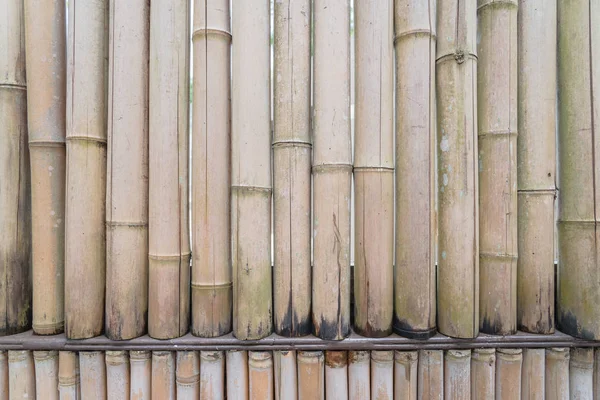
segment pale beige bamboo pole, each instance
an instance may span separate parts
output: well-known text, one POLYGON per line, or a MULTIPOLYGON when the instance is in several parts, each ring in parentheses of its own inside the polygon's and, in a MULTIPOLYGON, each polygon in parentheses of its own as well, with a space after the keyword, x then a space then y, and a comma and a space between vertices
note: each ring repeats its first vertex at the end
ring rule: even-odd
POLYGON ((347 336, 350 330, 350 208, 352 165, 350 119, 350 20, 349 2, 333 0, 315 0, 314 5, 314 70, 314 121, 314 144, 312 170, 313 174, 313 247, 312 306, 314 334, 322 339, 339 340, 347 336))
POLYGON ((444 368, 443 355, 443 351, 439 350, 419 350, 419 356, 417 374, 418 372, 418 385, 417 394, 419 400, 443 400, 444 392, 443 386, 444 384, 443 372, 444 368))
POLYGON ((67 85, 66 134, 67 160, 66 165, 65 268, 65 327, 67 337, 71 339, 91 338, 102 333, 104 317, 106 252, 105 234, 106 168, 107 66, 108 48, 108 0, 96 1, 69 1, 67 85))
POLYGON ((359 400, 369 398, 371 392, 370 355, 370 351, 348 351, 348 392, 350 400, 359 400))
POLYGON ((454 400, 461 399, 468 400, 472 397, 470 393, 471 389, 470 362, 471 358, 471 350, 447 350, 444 355, 444 399, 449 400, 454 400))
POLYGON ((230 46, 231 42, 229 0, 195 0, 192 39, 194 51, 194 60, 192 138, 192 221, 193 237, 192 286, 192 334, 204 337, 219 336, 231 332, 232 288, 230 228, 230 170, 231 166, 230 93, 230 46))
POLYGON ((435 172, 435 150, 436 146, 435 127, 435 117, 436 1, 395 0, 395 25, 394 40, 396 51, 396 198, 396 257, 394 330, 403 336, 421 338, 431 337, 436 332, 436 300, 435 241, 436 237, 435 172))
POLYGON ((594 390, 593 397, 595 400, 599 400, 600 398, 600 350, 596 347, 594 350, 594 361, 593 382, 593 386, 594 390))
POLYGON ((274 317, 275 333, 284 336, 301 336, 309 334, 311 330, 311 174, 311 121, 310 117, 311 83, 311 0, 296 1, 285 0, 274 2, 274 27, 273 103, 274 120, 273 155, 274 251, 274 317))
POLYGON ((471 384, 471 398, 474 400, 478 400, 493 399, 495 395, 496 361, 496 353, 495 349, 483 348, 485 349, 473 349, 471 356, 471 373, 472 377, 471 384))
POLYGON ((35 375, 35 370, 34 363, 31 351, 15 350, 8 350, 9 382, 9 399, 13 400, 22 399, 32 399, 36 398, 35 375))
POLYGON ((0 353, 0 400, 9 400, 9 373, 8 358, 8 354, 6 350, 2 350, 0 353))
POLYGON ((395 351, 394 382, 394 398, 412 400, 416 400, 418 392, 418 351, 395 351))
POLYGON ((225 358, 222 351, 200 351, 200 400, 223 400, 225 397, 225 358))
POLYGON ((151 355, 150 351, 129 351, 130 363, 130 400, 149 400, 151 397, 151 378, 152 374, 151 355))
POLYGON ((176 377, 177 392, 176 397, 178 399, 198 399, 200 392, 200 359, 197 351, 179 351, 177 354, 176 377))
POLYGON ((237 38, 232 48, 232 211, 233 311, 233 332, 236 338, 243 340, 259 339, 272 333, 272 323, 271 228, 270 109, 270 50, 269 46, 270 24, 269 1, 258 2, 247 0, 235 1, 233 13, 233 36, 237 38))
POLYGON ((57 351, 34 351, 33 356, 35 375, 35 387, 38 397, 42 397, 49 400, 58 400, 59 394, 58 386, 59 382, 58 378, 59 372, 59 356, 57 351))
POLYGON ((594 352, 593 348, 572 348, 570 353, 569 374, 569 385, 570 399, 576 400, 591 399, 593 398, 593 378, 594 356, 594 352))
MULTIPOLYGON (((348 355, 346 351, 325 351, 325 398, 329 400, 344 399, 349 399, 348 359, 348 355)), ((366 365, 368 365, 368 354, 366 360, 366 365)), ((367 397, 369 392, 367 391, 367 397)))
POLYGON ((28 85, 27 113, 31 170, 33 306, 33 329, 36 334, 45 335, 57 334, 64 330, 64 254, 65 173, 66 159, 65 141, 66 61, 65 5, 63 0, 46 1, 42 3, 26 0, 25 5, 26 68, 28 85))
POLYGON ((519 1, 518 24, 518 123, 517 158, 518 184, 518 254, 517 269, 518 329, 534 333, 554 333, 554 249, 554 212, 556 189, 556 81, 556 0, 519 1))
POLYGON ((228 351, 226 354, 226 398, 245 400, 248 399, 248 355, 246 351, 228 351))
POLYGON ((130 399, 130 373, 128 352, 124 351, 106 351, 105 359, 106 365, 106 376, 107 398, 111 400, 115 399, 124 400, 130 399))
POLYGON ((570 348, 547 348, 545 351, 545 400, 566 400, 570 398, 569 391, 569 372, 570 348))
POLYGON ((521 390, 522 366, 523 358, 522 349, 518 349, 498 348, 496 354, 496 367, 495 390, 495 398, 499 400, 521 399, 521 390))
POLYGON ((96 399, 101 400, 106 399, 106 378, 105 355, 103 351, 94 351, 90 352, 79 352, 79 362, 81 394, 81 399, 96 399))
POLYGON ((106 302, 105 333, 110 339, 117 340, 131 339, 143 335, 147 327, 148 295, 148 71, 149 49, 149 25, 150 3, 144 0, 126 1, 110 0, 108 95, 108 135, 106 213, 106 302))
POLYGON ((298 390, 296 352, 292 350, 292 351, 273 351, 274 363, 275 398, 275 400, 296 400, 298 390))
POLYGON ((298 351, 297 355, 298 387, 298 399, 304 399, 325 400, 325 391, 324 366, 324 355, 322 351, 298 351))
POLYGON ((521 380, 521 400, 545 400, 545 358, 546 351, 543 349, 523 349, 522 377, 521 380))
POLYGON ((594 51, 600 42, 600 24, 598 20, 600 5, 594 1, 567 1, 559 0, 558 5, 558 56, 559 128, 559 185, 560 193, 558 230, 559 262, 557 305, 557 328, 570 335, 587 339, 600 340, 600 308, 596 306, 600 303, 599 264, 599 247, 598 214, 600 196, 597 192, 600 182, 597 133, 599 129, 600 102, 596 100, 600 93, 598 85, 600 78, 599 59, 594 51))
POLYGON ((248 384, 249 400, 274 400, 273 364, 272 353, 267 351, 255 352, 251 350, 248 354, 248 384))
MULTIPOLYGON (((69 351, 60 351, 58 357, 59 361, 58 372, 58 389, 61 400, 76 400, 80 398, 79 390, 79 358, 77 353, 69 351)), ((35 388, 39 390, 39 386, 37 384, 35 388)), ((37 370, 36 372, 36 379, 37 377, 37 370)))
MULTIPOLYGON (((371 399, 382 400, 392 400, 394 396, 394 351, 371 351, 370 376, 371 374, 371 399)), ((417 393, 417 373, 414 378, 411 379, 415 381, 415 400, 417 393)), ((418 365, 418 358, 414 363, 418 365)))
POLYGON ((436 78, 438 157, 438 305, 438 330, 445 335, 462 338, 476 337, 479 330, 479 240, 477 134, 477 95, 476 90, 477 66, 476 43, 476 0, 439 0, 437 6, 437 36, 444 39, 436 43, 436 78))
POLYGON ((176 396, 176 353, 168 351, 152 351, 152 360, 151 398, 169 400, 174 400, 176 396))
POLYGON ((164 339, 177 337, 186 333, 189 326, 190 294, 190 259, 188 199, 189 125, 188 111, 189 100, 189 2, 185 0, 154 0, 151 7, 150 26, 149 112, 149 287, 148 332, 151 337, 164 339))

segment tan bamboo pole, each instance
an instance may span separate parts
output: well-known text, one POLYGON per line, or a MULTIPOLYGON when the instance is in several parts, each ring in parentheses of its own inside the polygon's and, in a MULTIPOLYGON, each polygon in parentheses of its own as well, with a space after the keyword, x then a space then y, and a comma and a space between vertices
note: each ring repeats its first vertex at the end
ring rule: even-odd
MULTIPOLYGON (((58 389, 61 400, 77 400, 80 398, 79 371, 79 358, 77 353, 69 351, 60 351, 58 357, 59 361, 58 372, 58 389)), ((37 383, 35 388, 39 390, 37 383)), ((37 377, 37 370, 36 372, 36 379, 37 377)))
POLYGON ((352 165, 350 119, 350 66, 349 47, 350 39, 349 2, 332 0, 316 0, 314 4, 314 59, 314 95, 314 144, 312 169, 313 175, 313 245, 312 310, 315 335, 323 339, 340 340, 349 335, 350 323, 350 208, 352 165))
POLYGON ((17 350, 8 350, 9 382, 9 399, 13 400, 22 399, 32 399, 36 398, 36 388, 34 363, 31 351, 17 350))
POLYGON ((233 19, 233 36, 237 38, 232 48, 232 230, 233 291, 233 331, 236 338, 243 340, 259 339, 270 334, 272 330, 271 241, 271 229, 270 116, 270 52, 269 48, 270 22, 269 2, 263 1, 259 6, 257 2, 248 0, 236 1, 233 19))
POLYGON ((274 246, 274 317, 275 333, 284 336, 301 336, 309 334, 311 330, 310 312, 311 308, 311 149, 310 113, 311 89, 311 0, 296 1, 285 0, 274 3, 274 22, 273 109, 274 115, 273 160, 274 246))
POLYGON ((150 351, 129 351, 130 363, 130 400, 149 400, 151 397, 151 378, 152 374, 151 355, 150 351))
MULTIPOLYGON (((330 399, 334 400, 339 399, 349 399, 348 359, 348 355, 346 351, 325 351, 325 381, 326 399, 330 399)), ((368 364, 368 354, 367 356, 367 366, 368 364)))
POLYGON ((495 398, 499 400, 521 399, 521 390, 522 366, 523 358, 522 349, 516 349, 498 348, 496 354, 496 369, 495 392, 495 398))
POLYGON ((443 373, 443 351, 439 350, 419 350, 419 356, 417 374, 418 372, 418 385, 417 394, 419 400, 425 400, 429 399, 434 400, 443 400, 444 392, 443 386, 444 382, 443 373))
POLYGON ((517 146, 518 195, 518 256, 517 269, 518 329, 534 333, 554 333, 554 229, 555 225, 554 212, 556 189, 556 82, 556 0, 527 1, 520 0, 518 16, 518 137, 517 146))
POLYGON ((593 348, 572 348, 570 353, 569 376, 569 385, 570 399, 593 399, 593 382, 594 352, 593 348))
POLYGON ((521 387, 521 400, 545 400, 545 357, 546 351, 543 349, 523 349, 523 355, 521 387))
POLYGON ((178 399, 186 399, 195 400, 199 398, 200 390, 200 359, 197 351, 179 351, 177 354, 176 377, 177 392, 176 397, 178 399))
POLYGON ((348 351, 348 384, 349 400, 359 400, 369 398, 371 391, 371 384, 370 380, 371 376, 370 369, 370 351, 348 351))
POLYGON ((547 348, 545 351, 545 400, 566 400, 570 398, 569 389, 569 372, 570 348, 547 348))
POLYGON ((172 400, 176 399, 176 353, 168 351, 154 351, 152 354, 152 359, 151 398, 159 399, 172 400))
POLYGON ((395 351, 394 382, 394 398, 400 399, 415 400, 417 399, 418 389, 418 351, 395 351))
POLYGON ((189 96, 189 1, 153 0, 150 15, 149 123, 149 287, 148 332, 151 337, 164 339, 177 337, 186 333, 189 325, 190 293, 190 258, 188 204, 189 120, 188 116, 189 96))
POLYGON ((437 299, 438 329, 443 334, 454 337, 469 338, 477 336, 479 329, 479 235, 477 153, 477 109, 476 90, 477 67, 476 44, 476 0, 439 0, 437 6, 437 36, 444 39, 436 43, 436 77, 438 160, 438 285, 437 299))
POLYGON ((485 349, 473 349, 471 356, 471 373, 472 377, 471 384, 471 396, 473 400, 478 400, 493 399, 495 395, 496 361, 496 353, 495 349, 483 348, 485 349))
POLYGON ((470 369, 471 351, 469 350, 447 350, 444 355, 444 399, 449 400, 466 400, 470 399, 471 383, 470 369))
POLYGON ((115 399, 124 400, 130 400, 130 373, 128 352, 124 351, 106 351, 105 359, 106 365, 106 376, 107 398, 111 400, 115 399))
POLYGON ((202 351, 200 354, 200 400, 223 400, 225 397, 225 358, 223 352, 219 351, 202 351))
POLYGON ((26 70, 28 83, 27 112, 31 174, 32 229, 33 315, 33 329, 36 334, 47 335, 61 333, 64 327, 64 250, 65 171, 66 161, 65 138, 66 65, 65 4, 62 0, 47 1, 43 3, 26 0, 25 5, 26 70))
POLYGON ((321 351, 298 351, 297 355, 298 387, 298 399, 304 399, 325 400, 324 358, 324 353, 321 351))
POLYGON ((58 378, 59 372, 59 356, 57 351, 34 351, 33 356, 35 375, 35 386, 36 392, 43 396, 44 399, 53 400, 58 400, 59 396, 58 386, 59 382, 58 378))
POLYGON ((295 400, 297 399, 298 386, 297 381, 297 372, 296 351, 273 351, 274 363, 275 398, 275 400, 282 400, 286 399, 295 400))
POLYGON ((81 399, 96 399, 101 400, 106 399, 107 388, 106 387, 106 378, 105 355, 103 351, 94 351, 90 352, 79 352, 79 362, 81 394, 81 399))
POLYGON ((271 352, 266 351, 256 352, 250 351, 248 354, 248 384, 249 400, 274 400, 273 366, 273 360, 271 352))
POLYGON ((600 309, 596 306, 600 302, 599 263, 598 209, 600 197, 597 193, 600 175, 597 149, 598 145, 596 133, 599 129, 600 102, 595 99, 600 93, 595 83, 600 82, 600 64, 594 52, 600 42, 599 20, 600 10, 596 2, 579 0, 566 2, 562 0, 558 2, 558 72, 559 112, 559 184, 560 192, 558 234, 559 258, 559 272, 557 302, 557 328, 563 332, 576 337, 600 340, 600 309))
MULTIPOLYGON (((382 400, 392 400, 394 396, 394 351, 372 351, 370 367, 371 371, 371 399, 382 400)), ((415 398, 416 400, 417 388, 416 384, 417 380, 417 377, 413 378, 415 382, 415 398)), ((418 358, 414 363, 418 365, 418 358)))
POLYGON ((432 336, 436 330, 436 300, 435 241, 436 237, 435 172, 435 150, 436 146, 435 127, 435 117, 436 1, 396 0, 395 11, 396 83, 396 214, 396 257, 394 330, 403 336, 425 338, 432 336))
POLYGON ((600 351, 596 347, 594 350, 594 363, 593 382, 593 386, 594 390, 593 397, 596 400, 600 399, 600 351))
POLYGON ((108 135, 106 207, 106 302, 105 333, 110 339, 117 340, 131 339, 146 333, 148 305, 148 76, 150 3, 144 0, 128 1, 110 0, 110 20, 108 88, 108 135))
POLYGON ((194 24, 192 36, 194 52, 194 60, 192 138, 192 219, 193 234, 192 289, 192 334, 205 337, 219 336, 231 332, 232 288, 230 230, 230 152, 231 148, 230 111, 230 46, 231 42, 229 1, 195 0, 194 5, 194 24))
POLYGON ((0 400, 9 400, 9 371, 8 358, 8 354, 6 350, 2 350, 0 353, 0 400))
POLYGON ((228 351, 226 354, 226 397, 233 399, 248 400, 248 355, 246 351, 228 351))

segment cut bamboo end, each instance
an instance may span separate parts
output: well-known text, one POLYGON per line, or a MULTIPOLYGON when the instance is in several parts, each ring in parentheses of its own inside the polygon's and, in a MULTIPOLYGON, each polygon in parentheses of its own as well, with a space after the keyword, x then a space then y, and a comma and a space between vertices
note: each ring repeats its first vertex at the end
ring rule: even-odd
POLYGON ((570 398, 577 399, 589 399, 593 398, 593 380, 594 358, 594 350, 591 348, 573 348, 571 350, 569 368, 569 386, 570 398))
POLYGON ((77 353, 68 351, 60 351, 58 358, 59 358, 58 381, 58 390, 60 394, 60 398, 66 400, 76 400, 81 397, 80 393, 79 358, 77 353))
POLYGON ((418 377, 417 369, 418 367, 418 351, 395 351, 394 354, 395 363, 394 370, 394 398, 417 399, 418 377))
POLYGON ((308 399, 325 400, 325 391, 324 364, 324 353, 321 351, 298 351, 297 355, 298 383, 298 399, 308 399))
POLYGON ((545 397, 545 379, 546 375, 545 370, 545 349, 523 349, 522 377, 521 382, 521 398, 531 400, 538 399, 543 400, 545 397))
MULTIPOLYGON (((348 365, 348 353, 345 351, 325 351, 325 387, 326 393, 325 398, 330 399, 345 399, 349 398, 348 365)), ((368 353, 366 357, 367 359, 366 364, 368 367, 368 353)))
POLYGON ((496 359, 496 351, 493 349, 474 349, 471 356, 471 372, 472 376, 471 385, 471 395, 473 399, 487 399, 494 398, 495 394, 496 359))
POLYGON ((447 350, 444 355, 444 399, 470 399, 471 379, 470 363, 471 359, 471 350, 447 350))
POLYGON ((105 357, 106 367, 106 376, 107 398, 110 399, 121 399, 125 400, 129 398, 130 392, 130 373, 128 352, 124 351, 106 351, 105 357))
POLYGON ((82 399, 90 398, 105 399, 107 393, 106 380, 105 353, 97 350, 93 352, 79 352, 79 360, 81 393, 82 399))
POLYGON ((357 400, 371 397, 370 396, 371 389, 370 368, 370 351, 348 351, 348 372, 349 398, 352 400, 357 400))
POLYGON ((151 351, 129 351, 130 363, 130 398, 141 400, 151 398, 151 378, 152 374, 151 357, 151 351))
POLYGON ((177 398, 186 398, 195 399, 199 398, 200 390, 200 359, 197 352, 193 351, 179 351, 177 354, 176 379, 177 391, 177 398))
POLYGON ((59 382, 59 355, 57 351, 34 351, 33 356, 35 375, 35 389, 36 393, 43 394, 44 398, 50 400, 54 399, 58 400, 59 396, 59 392, 58 388, 59 382))
POLYGON ((224 399, 226 395, 225 390, 225 358, 223 352, 219 351, 202 351, 200 354, 200 400, 219 400, 224 399))
POLYGON ((566 348, 549 348, 545 350, 545 391, 546 399, 555 400, 569 398, 569 371, 570 349, 566 348))
POLYGON ((9 385, 9 393, 11 399, 31 399, 36 398, 36 383, 34 362, 31 351, 9 350, 8 353, 9 385))
POLYGON ((274 363, 275 398, 275 400, 280 400, 287 399, 294 400, 298 398, 298 379, 296 355, 296 351, 273 351, 274 363))
POLYGON ((248 355, 246 351, 228 351, 226 354, 226 388, 227 398, 232 398, 244 400, 248 398, 248 355))
POLYGON ((436 400, 442 400, 444 395, 444 380, 443 376, 444 366, 444 360, 443 351, 439 350, 419 350, 418 371, 417 369, 418 377, 418 399, 421 400, 429 399, 436 400))
POLYGON ((249 400, 269 400, 274 398, 273 375, 273 358, 271 352, 264 351, 262 352, 258 352, 248 351, 248 384, 249 400))
POLYGON ((152 380, 151 378, 152 392, 151 397, 158 399, 172 400, 176 399, 176 361, 174 352, 166 351, 154 351, 152 354, 152 380))
POLYGON ((231 316, 233 299, 232 286, 232 282, 218 283, 211 283, 201 284, 192 282, 191 286, 192 312, 192 322, 191 331, 195 336, 206 337, 215 337, 223 335, 231 331, 231 316))

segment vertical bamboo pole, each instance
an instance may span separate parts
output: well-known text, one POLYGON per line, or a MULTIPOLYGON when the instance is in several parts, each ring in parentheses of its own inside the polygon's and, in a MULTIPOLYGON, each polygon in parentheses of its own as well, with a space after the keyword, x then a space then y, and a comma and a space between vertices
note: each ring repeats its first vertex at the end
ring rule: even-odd
POLYGON ((596 400, 600 399, 600 351, 597 347, 594 350, 594 359, 593 386, 594 390, 593 397, 596 400))
POLYGON ((444 355, 444 399, 449 400, 467 400, 471 398, 470 392, 471 388, 470 366, 471 354, 471 350, 447 350, 444 355))
POLYGON ((34 363, 31 351, 13 350, 9 350, 8 353, 9 379, 9 397, 11 400, 24 399, 32 399, 36 398, 35 375, 34 363))
POLYGON ((152 372, 151 359, 151 351, 129 351, 130 361, 130 400, 149 400, 151 397, 151 376, 152 372))
POLYGON ((226 397, 233 399, 248 400, 248 355, 246 351, 228 351, 226 354, 226 397))
POLYGON ((495 398, 499 400, 521 399, 521 388, 522 366, 523 356, 522 349, 512 349, 498 348, 496 354, 496 365, 495 398))
POLYGON ((298 391, 296 361, 296 351, 273 351, 274 363, 275 387, 275 400, 296 400, 298 391))
POLYGON ((559 167, 560 191, 558 235, 559 239, 559 266, 557 323, 560 330, 570 335, 587 339, 600 340, 600 308, 596 306, 600 303, 599 265, 599 243, 598 219, 600 176, 598 155, 600 151, 597 136, 600 111, 599 93, 600 71, 598 59, 594 51, 600 43, 600 5, 595 1, 580 0, 568 1, 560 0, 558 4, 558 75, 559 109, 559 167))
POLYGON ((259 5, 258 1, 242 0, 235 2, 233 20, 233 36, 237 38, 232 48, 232 245, 234 297, 233 312, 233 331, 236 338, 243 340, 259 339, 270 334, 272 329, 272 291, 270 237, 271 190, 270 147, 270 3, 264 0, 259 5))
POLYGON ((350 39, 349 2, 333 0, 314 0, 314 111, 313 189, 313 265, 312 310, 315 335, 323 339, 340 340, 349 335, 350 323, 350 208, 352 165, 350 119, 350 64, 349 49, 350 39))
POLYGON ((473 400, 478 400, 493 399, 495 395, 496 361, 496 353, 495 349, 484 348, 482 349, 473 349, 471 356, 471 374, 473 379, 471 381, 471 396, 473 400))
POLYGON ((225 361, 223 352, 219 351, 202 351, 200 354, 200 400, 223 400, 225 397, 225 361))
POLYGON ((64 328, 64 252, 65 168, 66 164, 65 135, 66 68, 65 5, 63 0, 46 1, 42 3, 26 0, 25 5, 26 69, 28 85, 27 108, 30 159, 31 164, 32 238, 33 303, 33 329, 36 334, 47 335, 61 333, 64 328))
POLYGON ((198 353, 195 351, 179 351, 177 354, 176 378, 177 392, 176 399, 184 399, 195 400, 199 398, 200 390, 200 361, 198 353))
MULTIPOLYGON (((370 367, 371 371, 371 399, 378 400, 391 400, 395 397, 394 390, 394 351, 372 351, 370 367)), ((415 382, 415 398, 416 400, 417 388, 417 377, 412 378, 415 382)), ((415 362, 415 365, 418 364, 418 358, 415 362)))
POLYGON ((274 229, 274 323, 276 333, 283 336, 301 336, 309 334, 311 330, 310 312, 311 308, 311 190, 311 152, 310 111, 311 89, 311 0, 296 1, 285 0, 274 2, 274 70, 273 89, 274 135, 273 139, 274 229))
POLYGON ((348 351, 348 384, 349 400, 359 400, 369 398, 371 390, 370 373, 370 351, 348 351))
MULTIPOLYGON (((476 36, 476 0, 439 0, 437 6, 437 36, 444 39, 437 42, 436 63, 437 128, 438 144, 438 300, 438 330, 445 335, 462 338, 476 337, 479 330, 479 240, 477 146, 477 94, 475 90, 477 73, 476 36)), ((452 389, 446 388, 447 393, 452 393, 452 389)))
POLYGON ((126 351, 106 351, 105 359, 106 365, 106 376, 107 398, 111 400, 115 399, 122 400, 130 400, 130 372, 128 354, 126 351))
POLYGON ((591 399, 593 398, 593 382, 594 352, 593 348, 571 348, 569 371, 569 377, 570 399, 576 400, 591 399))
POLYGON ((57 351, 34 351, 33 355, 35 375, 35 386, 36 392, 43 396, 44 399, 53 400, 58 400, 59 396, 58 386, 59 382, 58 378, 59 372, 59 356, 57 351))
POLYGON ((148 332, 151 337, 164 339, 177 337, 186 333, 189 325, 190 259, 188 207, 189 120, 188 116, 189 96, 189 2, 185 0, 153 0, 151 9, 150 24, 149 116, 149 289, 148 332))
POLYGON ((545 361, 545 400, 566 400, 570 398, 569 389, 569 372, 570 348, 547 348, 545 351, 546 356, 545 361))
POLYGON ((521 382, 522 386, 521 391, 521 400, 545 400, 545 349, 541 349, 523 349, 522 378, 521 382))
POLYGON ((298 351, 297 355, 298 385, 298 399, 304 399, 325 400, 324 359, 324 355, 322 351, 298 351))
POLYGON ((8 354, 6 350, 2 350, 0 353, 0 400, 9 400, 9 373, 8 358, 8 354))
POLYGON ((176 397, 176 365, 175 352, 165 351, 154 351, 152 355, 152 359, 151 398, 169 400, 174 400, 176 397))
MULTIPOLYGON (((58 357, 59 361, 58 372, 58 389, 61 400, 77 400, 81 397, 79 393, 79 384, 78 380, 79 376, 79 358, 77 353, 69 351, 60 351, 58 357)), ((39 390, 37 383, 35 388, 39 390)), ((37 377, 37 370, 36 372, 36 379, 37 377)))
POLYGON ((250 351, 248 354, 248 382, 249 400, 273 400, 274 396, 273 379, 273 361, 271 352, 266 351, 256 352, 250 351))
POLYGON ((103 351, 95 351, 91 352, 79 352, 79 366, 81 378, 81 399, 96 399, 101 400, 106 399, 106 378, 105 355, 103 351))
POLYGON ((106 219, 106 304, 105 331, 108 338, 115 340, 130 339, 144 334, 147 326, 148 296, 148 80, 150 3, 146 0, 125 1, 110 0, 110 22, 108 88, 108 133, 106 219))
POLYGON ((429 338, 436 332, 436 302, 435 239, 436 235, 435 216, 436 211, 435 200, 435 117, 436 1, 397 0, 395 8, 396 87, 396 200, 396 258, 394 331, 406 337, 429 338))
POLYGON ((443 400, 444 393, 443 384, 444 386, 443 369, 443 351, 439 350, 419 350, 418 371, 418 385, 417 394, 419 400, 443 400))
POLYGON ((517 269, 518 329, 534 333, 554 333, 554 229, 555 225, 554 212, 556 189, 556 81, 556 0, 527 1, 519 0, 518 25, 518 138, 517 145, 518 197, 518 256, 517 269))
POLYGON ((418 351, 395 351, 394 384, 394 397, 399 399, 416 400, 418 391, 418 376, 417 372, 418 366, 418 351))
MULTIPOLYGON (((326 399, 338 400, 349 399, 348 364, 348 355, 346 351, 325 351, 325 379, 326 399)), ((368 354, 367 356, 367 366, 368 364, 368 354)), ((367 391, 368 396, 369 391, 367 391)))
POLYGON ((230 47, 231 43, 229 1, 195 0, 194 5, 194 26, 192 36, 194 52, 193 106, 192 131, 192 207, 193 247, 192 276, 192 333, 204 337, 220 336, 231 331, 232 289, 230 232, 230 152, 231 148, 230 113, 230 47))

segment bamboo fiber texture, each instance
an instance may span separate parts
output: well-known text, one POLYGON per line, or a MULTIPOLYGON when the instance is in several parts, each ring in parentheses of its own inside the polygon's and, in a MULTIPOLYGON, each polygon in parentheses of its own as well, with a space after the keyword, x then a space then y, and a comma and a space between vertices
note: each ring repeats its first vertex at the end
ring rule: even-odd
POLYGON ((370 377, 370 351, 362 351, 348 351, 348 392, 350 400, 358 400, 370 397, 371 386, 370 377))
POLYGON ((77 353, 69 351, 60 351, 58 355, 58 390, 61 400, 77 400, 81 398, 80 376, 79 369, 79 357, 77 353))
POLYGON ((177 352, 176 380, 177 390, 176 399, 198 399, 200 392, 200 360, 197 351, 187 351, 185 352, 177 352))
POLYGON ((151 398, 169 400, 175 400, 177 397, 176 370, 176 353, 167 351, 154 351, 152 357, 152 378, 151 382, 152 388, 151 398))
POLYGON ((65 5, 63 1, 55 0, 42 3, 26 0, 25 5, 26 69, 28 81, 27 114, 31 168, 32 236, 33 314, 33 329, 36 334, 47 335, 63 332, 64 327, 64 261, 65 180, 66 152, 65 147, 66 77, 65 5))
POLYGON ((471 396, 473 400, 481 399, 482 400, 495 398, 496 357, 496 353, 495 349, 473 349, 471 356, 471 372, 472 376, 471 385, 471 396))
POLYGON ((321 351, 298 351, 297 355, 298 391, 298 399, 306 399, 325 400, 325 391, 324 362, 324 353, 321 351))
POLYGON ((22 1, 12 0, 2 1, 3 14, 0 18, 0 46, 3 50, 0 54, 0 116, 2 123, 0 130, 0 225, 3 231, 0 241, 0 274, 3 278, 0 287, 0 335, 22 332, 31 327, 31 193, 27 122, 27 89, 26 82, 24 8, 22 1))
POLYGON ((226 397, 225 392, 225 357, 223 351, 200 351, 200 400, 222 400, 226 397))
POLYGON ((418 367, 417 371, 418 375, 418 394, 417 398, 420 400, 432 399, 430 400, 442 400, 444 395, 444 388, 443 390, 444 380, 443 376, 444 370, 444 358, 443 351, 439 350, 420 350, 419 353, 418 367))
POLYGON ((150 13, 149 1, 143 0, 127 1, 119 0, 110 0, 108 88, 108 140, 106 206, 106 302, 105 331, 108 338, 115 340, 131 339, 143 335, 147 327, 148 296, 148 100, 149 23, 150 13))
POLYGON ((67 158, 66 163, 65 280, 65 327, 67 337, 71 339, 91 338, 102 333, 104 314, 106 258, 105 226, 106 172, 107 63, 108 47, 108 0, 96 1, 69 1, 67 88, 66 133, 67 158))
POLYGON ((542 348, 540 349, 523 349, 522 373, 521 386, 521 400, 543 400, 545 397, 545 379, 546 375, 545 370, 545 366, 546 350, 542 348))
POLYGON ((59 355, 57 351, 34 351, 33 354, 35 377, 35 388, 37 393, 45 399, 50 400, 58 400, 59 396, 58 384, 59 382, 59 355))
POLYGON ((232 48, 232 234, 233 285, 233 332, 236 338, 243 340, 259 339, 269 335, 272 329, 271 221, 270 112, 270 51, 269 44, 270 24, 269 1, 258 2, 249 0, 240 0, 235 3, 236 8, 232 19, 235 42, 232 48))
POLYGON ((467 400, 471 398, 470 394, 471 386, 471 372, 470 368, 471 354, 471 350, 447 350, 444 355, 444 399, 451 400, 459 399, 462 400, 467 400))
POLYGON ((497 400, 508 400, 521 398, 522 368, 523 355, 522 354, 522 349, 511 349, 499 348, 496 352, 495 397, 497 400))
POLYGON ((578 400, 589 399, 593 399, 593 378, 594 356, 594 350, 591 348, 573 348, 571 351, 569 367, 569 391, 570 399, 578 400))
POLYGON ((32 399, 36 398, 36 388, 35 367, 31 351, 14 350, 8 352, 9 386, 9 397, 11 400, 24 399, 32 399))
POLYGON ((248 353, 245 351, 228 351, 226 354, 226 390, 228 398, 233 398, 243 400, 248 400, 248 353))
POLYGON ((546 355, 545 362, 545 400, 552 400, 569 399, 569 373, 570 349, 566 348, 549 348, 545 350, 546 355))
MULTIPOLYGON (((348 361, 348 352, 344 351, 325 351, 325 379, 326 399, 337 400, 349 399, 348 361)), ((368 366, 368 353, 366 359, 368 366)))
POLYGON ((190 296, 190 256, 188 206, 189 118, 189 2, 185 0, 153 0, 150 14, 149 120, 149 285, 148 332, 151 337, 162 339, 178 337, 187 332, 189 326, 190 296))
POLYGON ((219 336, 231 332, 232 288, 230 228, 231 136, 230 89, 230 46, 231 42, 229 1, 196 0, 194 8, 194 24, 192 36, 194 53, 192 152, 192 239, 192 334, 204 337, 219 336))
MULTIPOLYGON (((394 370, 394 398, 398 399, 417 400, 418 379, 418 375, 417 371, 418 367, 418 351, 395 351, 394 354, 395 363, 394 370)), ((372 391, 376 391, 378 389, 374 384, 372 391)))
POLYGON ((275 399, 276 400, 296 400, 298 397, 297 360, 295 351, 278 351, 273 352, 274 362, 275 399))
POLYGON ((107 351, 105 356, 106 364, 106 376, 107 398, 111 400, 128 400, 130 393, 130 369, 128 352, 124 351, 107 351))
MULTIPOLYGON (((372 351, 371 354, 370 372, 371 378, 371 399, 380 400, 392 400, 394 396, 394 351, 372 351)), ((415 395, 417 392, 416 387, 415 389, 415 395)), ((417 378, 413 379, 417 382, 417 378)))
POLYGON ((274 400, 274 386, 273 363, 272 353, 267 351, 259 352, 250 351, 248 354, 248 384, 249 400, 274 400))
POLYGON ((151 358, 151 351, 129 351, 130 363, 130 400, 147 400, 151 399, 151 379, 152 375, 151 358))
POLYGON ((98 351, 91 352, 80 352, 79 356, 81 397, 83 399, 92 398, 101 400, 106 398, 107 389, 106 384, 106 377, 105 356, 104 352, 98 351))

